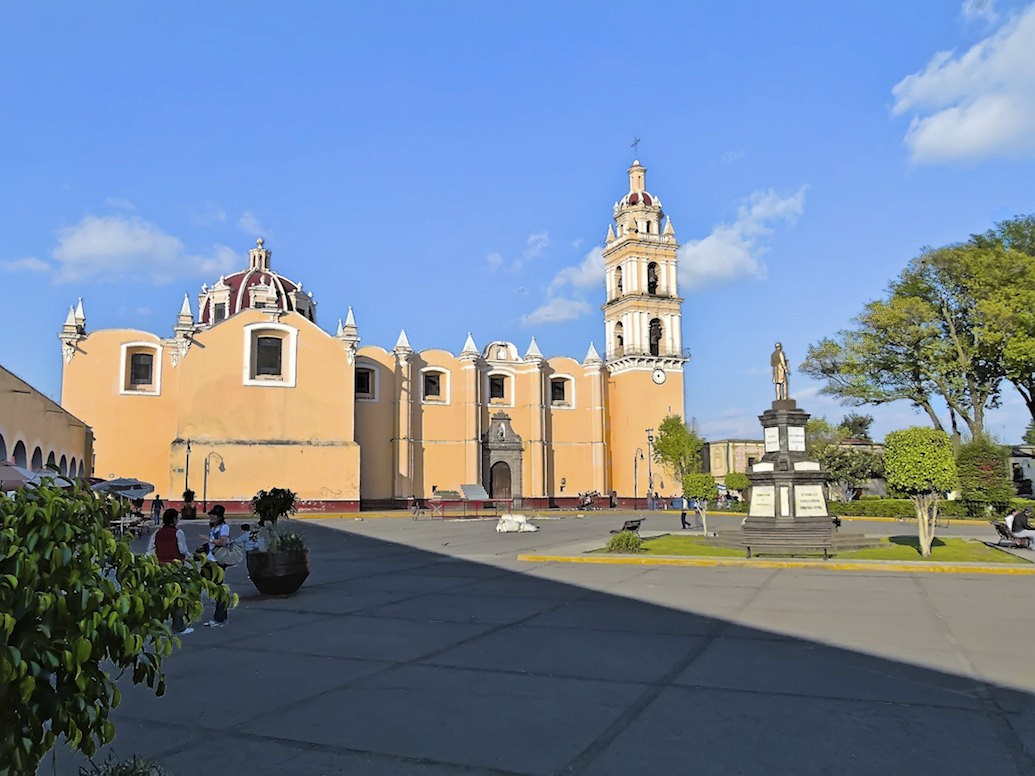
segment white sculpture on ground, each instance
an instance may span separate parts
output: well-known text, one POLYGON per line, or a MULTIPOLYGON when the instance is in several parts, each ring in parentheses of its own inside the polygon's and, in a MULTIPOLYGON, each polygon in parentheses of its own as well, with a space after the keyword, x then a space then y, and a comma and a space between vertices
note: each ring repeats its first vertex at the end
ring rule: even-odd
POLYGON ((497 524, 496 531, 500 533, 509 532, 530 532, 539 531, 538 527, 528 522, 526 516, 519 514, 506 515, 501 517, 497 524))

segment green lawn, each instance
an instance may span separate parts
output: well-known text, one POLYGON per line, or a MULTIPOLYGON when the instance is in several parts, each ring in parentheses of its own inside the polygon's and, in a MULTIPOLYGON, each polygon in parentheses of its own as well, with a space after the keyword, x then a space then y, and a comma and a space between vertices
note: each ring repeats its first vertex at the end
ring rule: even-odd
MULTIPOLYGON (((920 555, 918 539, 914 536, 898 536, 882 539, 879 547, 848 551, 830 555, 833 560, 892 560, 909 561, 924 560, 945 562, 1006 563, 1027 563, 1023 559, 973 540, 950 538, 934 538, 931 558, 925 559, 920 555)), ((721 557, 744 557, 744 550, 714 547, 707 545, 702 537, 669 535, 643 541, 643 554, 674 556, 721 557)), ((787 557, 823 557, 819 555, 796 555, 787 557)))

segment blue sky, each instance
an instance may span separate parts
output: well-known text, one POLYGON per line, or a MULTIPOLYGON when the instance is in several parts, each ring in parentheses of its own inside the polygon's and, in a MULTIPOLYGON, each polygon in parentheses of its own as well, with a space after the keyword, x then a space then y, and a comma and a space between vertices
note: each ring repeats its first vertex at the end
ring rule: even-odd
MULTIPOLYGON (((0 311, 0 363, 52 396, 59 394, 61 362, 57 333, 70 305, 83 296, 88 328, 137 327, 169 336, 185 291, 195 304, 200 285, 246 265, 248 248, 263 235, 277 271, 315 293, 319 323, 331 332, 352 304, 364 343, 391 347, 404 327, 413 346, 460 350, 469 330, 478 344, 509 338, 524 352, 533 334, 545 355, 583 356, 592 340, 602 349, 602 282, 598 258, 614 202, 624 194, 636 136, 649 190, 661 198, 681 243, 684 343, 694 354, 686 372, 687 408, 710 438, 758 435, 757 416, 772 398, 767 358, 779 338, 796 367, 810 344, 843 328, 925 246, 958 241, 1004 218, 1035 211, 1035 6, 992 0, 932 2, 907 3, 396 3, 87 3, 7 5, 0 40, 0 278, 7 290, 0 311)), ((1018 441, 1028 415, 1010 387, 988 425, 1006 441, 1018 441)), ((818 385, 794 374, 791 389, 806 410, 835 419, 848 410, 815 393, 818 385)), ((878 434, 926 420, 904 405, 875 411, 878 434)))

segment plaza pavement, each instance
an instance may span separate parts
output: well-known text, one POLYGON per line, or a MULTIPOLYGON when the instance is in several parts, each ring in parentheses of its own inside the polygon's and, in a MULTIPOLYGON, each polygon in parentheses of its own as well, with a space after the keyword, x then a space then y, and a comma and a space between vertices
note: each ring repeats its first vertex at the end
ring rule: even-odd
MULTIPOLYGON (((157 758, 175 774, 359 774, 363 775, 672 774, 1035 774, 1035 663, 1027 653, 1035 642, 1030 577, 846 572, 792 569, 640 567, 518 562, 516 556, 604 540, 623 515, 599 514, 538 522, 538 533, 496 534, 494 521, 320 519, 292 521, 309 536, 313 573, 298 595, 276 600, 257 596, 240 567, 227 576, 242 600, 225 629, 198 628, 165 663, 169 692, 160 700, 142 688, 127 688, 114 718, 119 729, 113 748, 120 757, 139 754, 157 758)), ((74 775, 77 763, 62 753, 56 772, 74 775)), ((643 528, 678 529, 678 513, 669 527, 652 514, 643 528)))

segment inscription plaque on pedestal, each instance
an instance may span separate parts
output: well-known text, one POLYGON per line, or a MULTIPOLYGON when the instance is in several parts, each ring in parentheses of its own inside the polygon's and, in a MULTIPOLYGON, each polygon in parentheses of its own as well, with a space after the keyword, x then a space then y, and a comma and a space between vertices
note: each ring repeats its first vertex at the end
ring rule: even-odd
POLYGON ((792 452, 803 452, 806 450, 805 431, 804 427, 796 426, 790 426, 787 428, 788 442, 788 450, 792 452))
POLYGON ((779 433, 779 428, 777 427, 764 428, 764 449, 766 453, 771 452, 779 452, 780 448, 779 433))
POLYGON ((795 516, 828 516, 826 505, 821 485, 796 485, 794 489, 795 493, 795 516))
POLYGON ((749 512, 750 516, 769 517, 775 517, 775 488, 772 486, 756 486, 752 488, 749 512))
POLYGON ((790 498, 789 487, 780 487, 781 516, 785 517, 790 515, 790 498))

